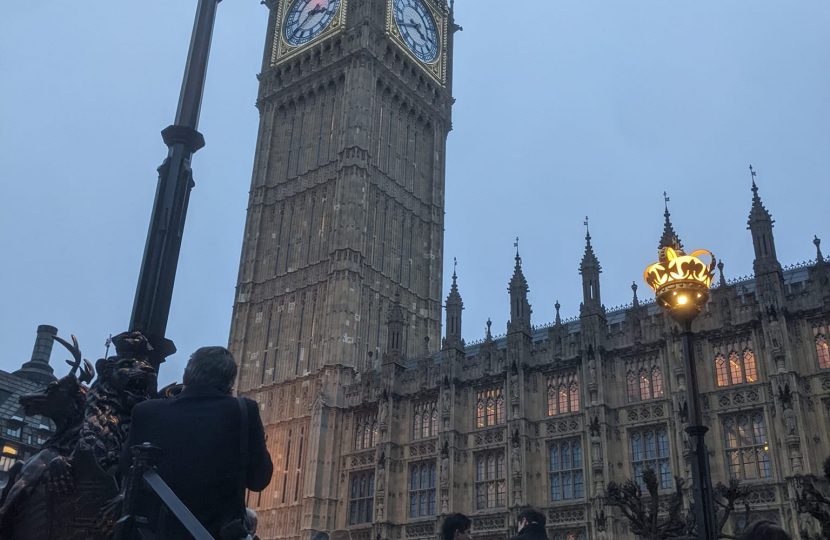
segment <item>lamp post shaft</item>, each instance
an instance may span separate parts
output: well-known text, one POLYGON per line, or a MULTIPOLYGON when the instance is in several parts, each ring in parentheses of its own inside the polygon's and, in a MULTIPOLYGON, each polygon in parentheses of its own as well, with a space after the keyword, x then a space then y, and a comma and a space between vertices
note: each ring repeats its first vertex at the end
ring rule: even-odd
POLYGON ((681 341, 686 377, 688 415, 690 424, 686 430, 690 437, 691 455, 691 471, 694 484, 693 489, 695 502, 696 524, 699 540, 717 540, 717 528, 714 498, 708 452, 705 441, 705 435, 709 428, 703 425, 696 368, 694 358, 694 338, 691 328, 691 321, 686 321, 684 325, 684 329, 681 335, 681 341))
POLYGON ((176 349, 165 337, 190 192, 194 185, 190 164, 193 153, 204 146, 204 138, 197 130, 217 5, 220 0, 199 0, 174 124, 161 131, 163 139, 168 148, 168 156, 158 170, 159 177, 130 323, 130 330, 139 330, 146 336, 157 352, 156 365, 176 349))

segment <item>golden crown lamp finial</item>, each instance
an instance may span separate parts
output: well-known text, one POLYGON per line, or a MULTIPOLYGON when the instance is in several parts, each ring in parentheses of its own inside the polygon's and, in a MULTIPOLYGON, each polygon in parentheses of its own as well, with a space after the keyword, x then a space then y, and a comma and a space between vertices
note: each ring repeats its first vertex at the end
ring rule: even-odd
POLYGON ((697 250, 686 256, 681 248, 665 247, 659 250, 659 262, 652 264, 645 270, 644 278, 649 287, 655 291, 658 304, 669 310, 671 317, 680 322, 687 322, 692 320, 699 314, 709 297, 709 292, 717 262, 714 256, 708 250, 697 250), (700 254, 708 256, 711 260, 709 266, 699 259, 700 254))

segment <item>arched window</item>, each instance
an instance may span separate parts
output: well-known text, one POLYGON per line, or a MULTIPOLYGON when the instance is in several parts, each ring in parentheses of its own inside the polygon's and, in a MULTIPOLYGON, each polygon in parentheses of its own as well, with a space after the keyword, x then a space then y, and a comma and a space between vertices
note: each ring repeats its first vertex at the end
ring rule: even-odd
POLYGON ((733 342, 715 347, 715 364, 716 378, 718 387, 747 383, 753 383, 758 381, 758 373, 754 353, 751 346, 751 341, 747 339, 733 342))
POLYGON ((354 473, 352 477, 350 496, 349 519, 349 524, 353 525, 373 522, 374 472, 354 473))
POLYGON ((499 424, 504 423, 505 419, 504 401, 501 388, 491 388, 477 391, 477 427, 487 427, 499 424))
POLYGON ((637 381, 636 376, 633 371, 628 371, 627 376, 627 382, 629 402, 638 401, 640 397, 639 393, 639 389, 637 381))
POLYGON ((372 412, 355 416, 355 450, 361 450, 371 448, 375 446, 377 442, 378 425, 377 422, 377 413, 372 412))
POLYGON ((727 464, 730 477, 745 480, 771 477, 771 470, 769 454, 769 447, 763 413, 759 411, 747 414, 744 413, 723 417, 724 438, 726 445, 727 464))
POLYGON ((628 364, 627 379, 627 387, 629 402, 654 399, 664 397, 664 392, 661 368, 657 365, 658 359, 633 361, 628 364))
POLYGON ((822 325, 814 328, 816 354, 820 369, 830 369, 830 345, 828 345, 827 332, 827 327, 822 325))
POLYGON ((570 411, 575 412, 579 411, 579 391, 577 382, 572 380, 569 391, 570 397, 570 411))
POLYGON ((436 515, 436 510, 435 502, 436 500, 435 478, 436 472, 436 467, 435 462, 428 462, 424 463, 416 464, 411 465, 410 474, 410 517, 418 517, 436 515))
POLYGON ((567 412, 569 401, 567 388, 564 383, 559 385, 559 411, 567 412))
POLYGON ((643 400, 651 399, 651 388, 647 370, 645 368, 641 368, 639 373, 640 385, 640 398, 643 400))
POLYGON ((745 376, 747 382, 756 382, 758 378, 756 368, 754 354, 750 349, 745 349, 743 352, 743 361, 745 376))
POLYGON ((655 366, 652 369, 652 378, 653 396, 656 398, 663 397, 663 384, 661 371, 659 367, 655 366))
POLYGON ((556 501, 572 499, 579 499, 584 497, 584 483, 582 450, 580 440, 573 440, 559 441, 552 443, 549 449, 549 457, 550 495, 552 501, 556 501))
POLYGON ((727 373, 725 357, 720 354, 716 356, 715 362, 717 377, 717 383, 718 387, 728 386, 729 384, 728 371, 727 373))
POLYGON ((737 352, 732 351, 729 355, 729 362, 731 379, 733 384, 739 384, 744 382, 743 377, 742 367, 740 358, 737 352))
POLYGON ((498 450, 479 454, 476 458, 477 463, 475 484, 476 508, 482 509, 506 506, 506 491, 504 457, 504 450, 498 450))
POLYGON ((572 412, 576 412, 580 410, 579 399, 579 387, 577 373, 558 373, 549 376, 547 381, 548 391, 548 415, 550 416, 572 412))
POLYGON ((660 489, 670 489, 672 485, 672 479, 668 436, 666 427, 659 427, 633 431, 631 436, 632 462, 635 480, 639 484, 642 490, 646 488, 642 479, 645 470, 650 469, 654 471, 657 476, 660 489))
POLYGON ((437 400, 415 403, 413 410, 413 438, 417 439, 433 437, 437 435, 438 417, 438 411, 437 400))

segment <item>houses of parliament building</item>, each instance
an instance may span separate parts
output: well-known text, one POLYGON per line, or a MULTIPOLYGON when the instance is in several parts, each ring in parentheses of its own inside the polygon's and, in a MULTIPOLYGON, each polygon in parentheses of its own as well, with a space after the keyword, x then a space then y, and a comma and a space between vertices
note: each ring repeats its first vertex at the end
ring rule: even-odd
MULTIPOLYGON (((266 0, 269 22, 257 102, 260 123, 229 346, 240 363, 238 392, 258 402, 276 472, 266 491, 248 494, 248 505, 258 512, 261 539, 307 539, 314 530, 349 529, 354 540, 435 539, 443 515, 459 511, 471 516, 476 539, 504 538, 513 531, 516 512, 530 505, 544 510, 551 540, 632 538, 626 521, 605 502, 610 481, 639 480, 647 467, 656 471, 661 490, 671 494, 677 475, 691 483, 684 406, 686 383, 676 325, 652 302, 639 302, 635 285, 632 304, 609 312, 602 303, 599 259, 588 235, 580 270, 584 298, 577 318, 557 321, 548 327, 533 326, 526 279, 518 253, 509 286, 510 318, 503 338, 488 333, 474 345, 462 339, 462 296, 454 273, 448 298, 442 298, 446 139, 451 128, 453 36, 459 29, 447 0, 266 0)), ((830 453, 830 335, 830 266, 815 239, 816 261, 783 269, 776 256, 772 219, 753 183, 748 227, 755 251, 754 277, 730 283, 721 276, 695 326, 695 353, 714 482, 738 477, 750 490, 752 517, 769 517, 794 532, 800 526, 794 503, 795 476, 820 473, 822 460, 830 453)), ((665 235, 675 238, 667 209, 665 235)), ((727 530, 744 526, 737 515, 727 530)))

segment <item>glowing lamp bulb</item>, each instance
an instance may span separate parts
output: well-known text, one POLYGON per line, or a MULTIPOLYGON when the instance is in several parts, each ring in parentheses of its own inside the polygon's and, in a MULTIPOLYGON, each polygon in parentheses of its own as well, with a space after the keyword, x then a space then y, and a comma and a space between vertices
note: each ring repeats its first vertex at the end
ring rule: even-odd
POLYGON ((686 305, 688 301, 688 297, 684 295, 682 295, 678 297, 677 301, 678 305, 686 305))

